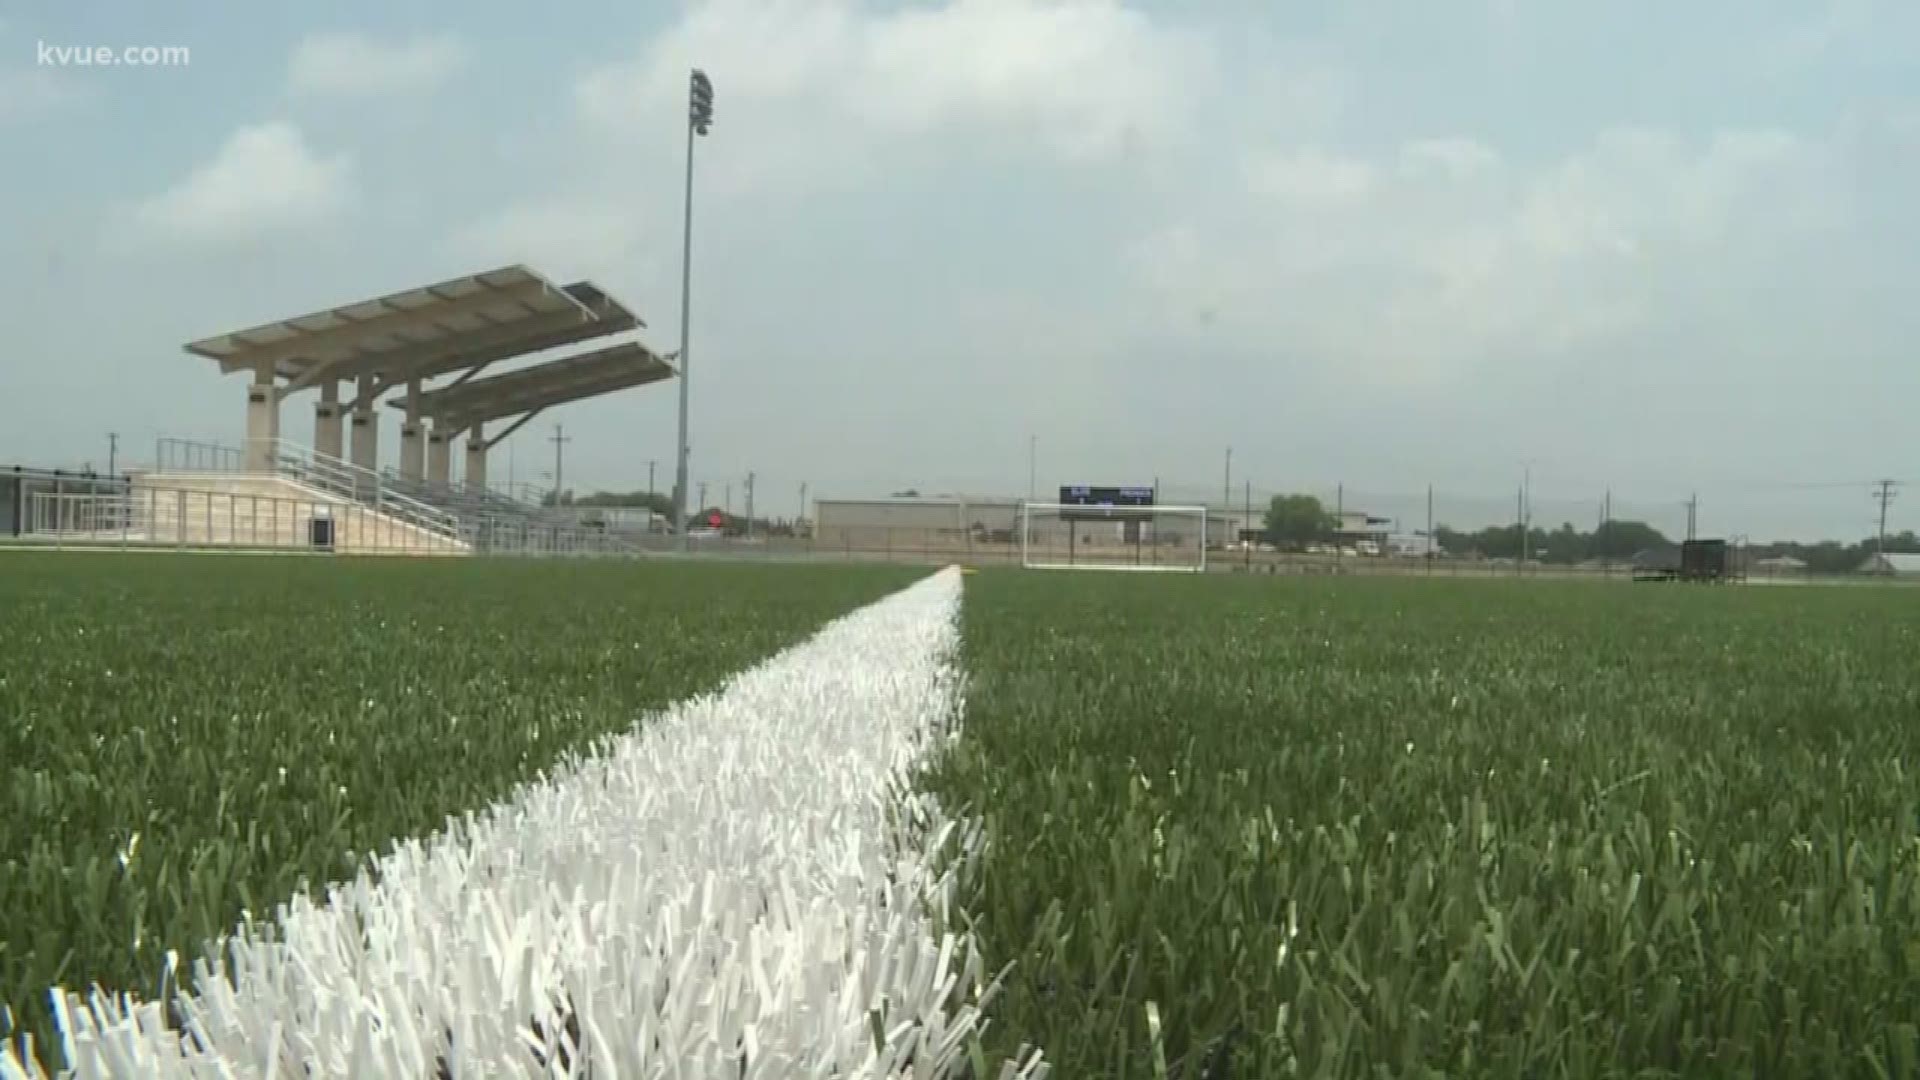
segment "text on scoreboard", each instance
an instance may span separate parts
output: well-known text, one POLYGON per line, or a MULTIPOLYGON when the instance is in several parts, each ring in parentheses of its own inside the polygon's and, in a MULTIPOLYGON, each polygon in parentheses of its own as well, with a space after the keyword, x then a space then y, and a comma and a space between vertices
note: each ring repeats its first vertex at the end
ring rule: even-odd
POLYGON ((1094 507, 1152 507, 1155 503, 1155 491, 1153 487, 1133 486, 1104 486, 1070 485, 1060 487, 1059 502, 1064 505, 1094 507))

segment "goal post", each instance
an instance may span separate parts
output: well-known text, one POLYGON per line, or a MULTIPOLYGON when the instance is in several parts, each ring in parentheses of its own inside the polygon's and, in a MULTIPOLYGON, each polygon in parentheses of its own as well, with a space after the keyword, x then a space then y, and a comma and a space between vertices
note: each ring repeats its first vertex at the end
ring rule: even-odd
POLYGON ((1135 507, 1111 507, 1051 502, 1022 502, 1019 517, 1021 565, 1029 569, 1070 569, 1175 572, 1200 572, 1206 569, 1208 511, 1205 507, 1158 505, 1135 507))

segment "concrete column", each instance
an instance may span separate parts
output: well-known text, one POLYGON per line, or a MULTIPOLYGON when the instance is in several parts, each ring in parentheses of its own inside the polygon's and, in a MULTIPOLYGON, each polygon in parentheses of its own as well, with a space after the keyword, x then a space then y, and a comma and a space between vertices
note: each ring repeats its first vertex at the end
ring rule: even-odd
POLYGON ((418 401, 421 390, 421 379, 415 378, 408 381, 405 403, 405 418, 401 431, 401 450, 400 473, 403 479, 417 481, 423 478, 425 456, 418 407, 418 401))
POLYGON ((483 437, 477 428, 467 437, 464 483, 469 490, 480 491, 487 486, 487 447, 483 437))
POLYGON ((421 425, 408 421, 401 426, 400 473, 403 479, 418 481, 424 477, 425 467, 425 447, 421 425))
POLYGON ((338 384, 336 380, 328 379, 320 383, 321 399, 315 406, 315 427, 314 448, 317 453, 333 459, 343 459, 345 455, 343 422, 344 418, 343 410, 338 400, 338 384))
POLYGON ((368 406, 353 409, 351 415, 352 441, 352 463, 360 468, 377 472, 378 462, 378 425, 375 410, 368 406))
POLYGON ((246 472, 271 473, 275 471, 275 454, 278 437, 279 403, 280 393, 274 381, 275 375, 270 365, 256 372, 255 380, 248 388, 246 439, 243 456, 243 466, 246 472))
POLYGON ((352 442, 352 463, 359 468, 377 473, 379 463, 375 381, 373 375, 358 376, 351 414, 352 442))
POLYGON ((442 486, 450 486, 451 480, 450 449, 446 434, 441 430, 439 422, 435 422, 429 429, 427 437, 427 476, 430 482, 442 486))

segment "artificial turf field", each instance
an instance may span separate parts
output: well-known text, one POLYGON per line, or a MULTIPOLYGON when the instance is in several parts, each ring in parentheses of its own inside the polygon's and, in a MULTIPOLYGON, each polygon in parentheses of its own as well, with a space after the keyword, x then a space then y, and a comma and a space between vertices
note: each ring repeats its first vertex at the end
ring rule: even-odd
MULTIPOLYGON (((1915 1019, 1920 1016, 1919 608, 1906 590, 1639 587, 1591 583, 983 572, 966 577, 961 616, 964 727, 919 779, 950 810, 982 821, 988 844, 961 872, 952 921, 1007 978, 989 1007, 988 1055, 1037 1044, 1060 1076, 1893 1076, 1917 1073, 1915 1019)), ((23 553, 0 559, 0 999, 46 1046, 45 988, 93 982, 151 992, 166 948, 188 952, 238 919, 505 792, 557 759, 801 640, 823 623, 902 587, 920 572, 897 568, 618 563, 405 562, 23 553)))

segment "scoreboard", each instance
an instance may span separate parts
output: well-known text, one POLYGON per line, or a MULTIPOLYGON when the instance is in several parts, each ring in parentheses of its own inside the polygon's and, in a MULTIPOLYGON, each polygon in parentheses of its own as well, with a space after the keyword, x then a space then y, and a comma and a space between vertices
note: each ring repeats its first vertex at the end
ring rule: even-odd
POLYGON ((1063 518, 1082 520, 1119 520, 1148 516, 1155 503, 1155 491, 1154 487, 1069 485, 1059 488, 1059 503, 1068 509, 1062 512, 1063 518))

